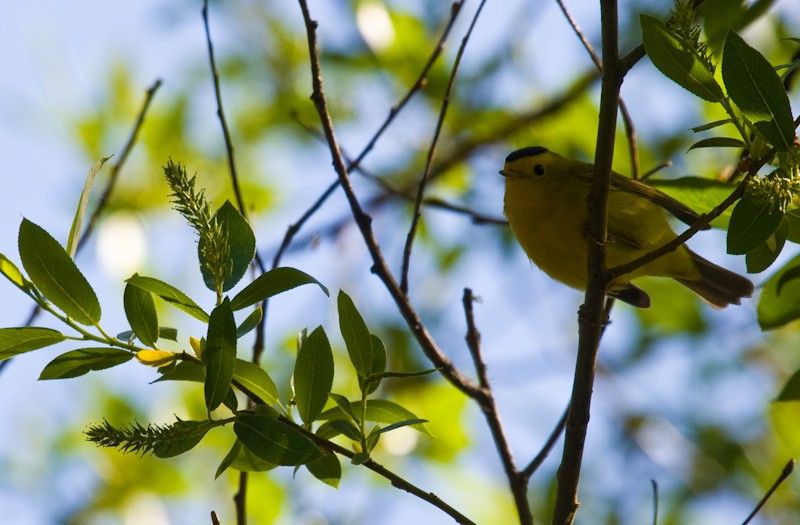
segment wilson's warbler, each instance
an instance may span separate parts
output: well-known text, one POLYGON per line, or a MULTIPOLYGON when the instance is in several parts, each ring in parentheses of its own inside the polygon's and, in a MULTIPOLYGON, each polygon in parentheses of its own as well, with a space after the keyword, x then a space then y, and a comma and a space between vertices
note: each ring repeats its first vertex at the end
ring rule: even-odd
MULTIPOLYGON (((590 190, 594 165, 565 158, 542 147, 528 147, 512 152, 506 159, 504 169, 500 172, 505 178, 504 212, 517 239, 531 260, 551 277, 571 287, 584 290, 587 282, 587 213, 586 200, 590 190)), ((610 268, 629 262, 663 245, 676 237, 668 222, 665 210, 684 222, 691 225, 699 216, 686 205, 645 184, 612 172, 609 190, 606 255, 606 266, 610 268)), ((685 285, 713 307, 721 309, 730 304, 739 304, 742 297, 750 297, 754 286, 748 279, 713 264, 681 245, 678 249, 613 280, 607 290, 608 295, 640 308, 648 308, 650 303, 649 295, 629 281, 642 276, 670 277, 685 285)))

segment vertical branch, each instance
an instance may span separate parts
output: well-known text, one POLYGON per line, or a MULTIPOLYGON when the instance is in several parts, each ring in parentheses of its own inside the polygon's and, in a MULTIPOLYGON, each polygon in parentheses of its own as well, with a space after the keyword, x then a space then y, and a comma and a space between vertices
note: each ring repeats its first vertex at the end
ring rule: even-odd
POLYGON ((601 11, 603 62, 600 110, 592 188, 587 202, 589 218, 588 228, 588 280, 585 301, 579 314, 579 342, 572 396, 566 426, 564 450, 558 473, 558 483, 553 523, 569 525, 573 523, 579 504, 577 493, 589 416, 597 353, 604 325, 604 300, 607 285, 609 281, 606 270, 605 251, 608 189, 612 162, 621 79, 618 49, 618 28, 616 0, 601 0, 601 11))
POLYGON ((473 18, 469 28, 459 48, 444 97, 431 145, 429 149, 424 172, 418 186, 413 215, 404 249, 401 275, 400 288, 405 296, 408 292, 408 274, 413 243, 421 216, 421 208, 427 183, 432 167, 433 160, 449 104, 459 66, 467 43, 475 26, 486 0, 482 0, 473 18))

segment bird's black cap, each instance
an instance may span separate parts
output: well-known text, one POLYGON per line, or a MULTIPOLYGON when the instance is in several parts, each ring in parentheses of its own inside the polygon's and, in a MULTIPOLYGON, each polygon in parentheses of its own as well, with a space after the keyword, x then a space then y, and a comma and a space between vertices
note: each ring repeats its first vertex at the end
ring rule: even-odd
POLYGON ((505 162, 511 162, 525 157, 529 157, 536 156, 543 153, 549 151, 545 148, 540 146, 535 146, 531 147, 528 147, 517 150, 511 153, 506 157, 505 162))

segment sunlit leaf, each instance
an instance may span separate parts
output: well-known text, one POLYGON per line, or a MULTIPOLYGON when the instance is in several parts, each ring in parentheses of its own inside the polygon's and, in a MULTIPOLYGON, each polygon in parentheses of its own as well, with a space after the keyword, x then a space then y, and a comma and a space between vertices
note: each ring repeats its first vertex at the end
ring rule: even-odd
POLYGON ((236 326, 229 300, 227 298, 212 311, 209 322, 205 351, 206 375, 204 387, 206 406, 209 411, 216 409, 223 401, 228 394, 233 377, 236 359, 236 326))
POLYGON ((71 228, 66 250, 70 258, 74 258, 81 235, 82 231, 82 225, 91 190, 95 177, 105 163, 112 156, 106 156, 95 163, 88 173, 83 190, 82 190, 75 216, 71 228))
POLYGON ((22 263, 30 279, 46 298, 75 321, 85 325, 93 325, 99 322, 101 315, 101 308, 94 291, 86 279, 61 245, 43 229, 25 218, 19 228, 19 250, 22 263))
POLYGON ((11 358, 16 355, 38 349, 58 343, 67 339, 62 333, 52 329, 35 327, 22 327, 20 328, 6 328, 0 329, 0 361, 11 358))
MULTIPOLYGON (((227 237, 232 265, 232 272, 225 280, 223 284, 223 291, 227 291, 237 284, 245 274, 255 254, 256 242, 255 236, 248 222, 230 202, 226 201, 217 211, 215 215, 221 226, 227 233, 227 237)), ((203 255, 204 241, 202 237, 198 244, 198 252, 201 272, 206 285, 211 291, 216 291, 216 283, 213 275, 209 273, 205 265, 206 260, 203 255)))
POLYGON ((334 361, 329 341, 322 327, 317 327, 305 340, 299 350, 297 357, 293 375, 294 379, 295 397, 298 411, 301 417, 306 424, 312 423, 322 411, 327 401, 332 386, 334 374, 334 361))
POLYGON ((114 348, 85 348, 67 352, 53 359, 43 370, 38 380, 63 379, 81 376, 91 371, 103 370, 127 362, 135 356, 132 352, 114 348))
POLYGON ((158 319, 154 300, 151 293, 127 282, 123 296, 123 301, 125 313, 129 323, 134 333, 143 344, 147 346, 154 346, 158 339, 159 335, 158 319))
POLYGON ((314 278, 294 268, 283 267, 273 269, 261 275, 237 294, 231 302, 231 308, 236 311, 288 290, 304 284, 317 284, 327 296, 329 291, 314 278))
POLYGON ((205 322, 209 322, 209 316, 191 299, 185 294, 176 288, 156 278, 141 276, 136 274, 130 278, 126 282, 134 286, 141 288, 154 294, 179 309, 201 321, 205 322))
POLYGON ((350 298, 346 293, 340 291, 338 297, 338 305, 340 329, 347 348, 350 359, 359 376, 366 377, 370 372, 373 358, 372 353, 372 340, 368 329, 363 319, 350 298))
POLYGON ((279 393, 275 384, 266 371, 258 365, 241 359, 236 359, 235 364, 233 378, 238 381, 241 386, 260 398, 265 404, 278 404, 279 393))

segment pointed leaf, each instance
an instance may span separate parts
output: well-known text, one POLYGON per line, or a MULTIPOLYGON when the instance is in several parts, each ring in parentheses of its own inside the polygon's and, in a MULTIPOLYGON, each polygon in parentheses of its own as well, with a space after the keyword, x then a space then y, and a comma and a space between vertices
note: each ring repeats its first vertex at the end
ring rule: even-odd
POLYGON ((745 146, 744 142, 738 139, 723 137, 713 137, 705 139, 699 141, 690 146, 689 150, 710 147, 725 147, 744 148, 745 146))
POLYGON ((162 440, 153 448, 153 452, 156 457, 163 458, 173 457, 184 453, 195 447, 202 439, 208 431, 218 425, 218 423, 210 420, 200 421, 185 421, 180 419, 172 425, 167 439, 162 440))
POLYGON ((257 327, 260 322, 262 318, 263 312, 261 307, 257 306, 253 311, 237 328, 237 339, 242 337, 257 327))
POLYGON ((190 361, 182 361, 176 364, 175 368, 162 374, 162 376, 152 382, 153 383, 172 380, 181 381, 188 381, 202 383, 205 381, 205 372, 204 368, 201 364, 190 361))
POLYGON ((775 402, 800 401, 800 370, 797 370, 789 379, 784 386, 784 387, 779 395, 775 400, 775 402))
POLYGON ((127 282, 124 292, 123 300, 125 313, 129 323, 134 333, 143 344, 147 346, 154 346, 157 341, 159 336, 158 319, 154 300, 151 293, 127 282))
POLYGON ((346 293, 340 291, 338 297, 338 305, 340 329, 347 348, 350 359, 359 376, 366 377, 370 372, 372 364, 372 342, 370 334, 363 319, 350 298, 346 293))
POLYGON ((8 359, 16 355, 55 344, 65 340, 66 336, 59 332, 48 328, 30 327, 24 327, 20 328, 8 328, 0 329, 0 361, 8 359))
POLYGON ((210 316, 205 350, 206 374, 204 389, 206 406, 209 411, 216 409, 227 396, 233 377, 236 359, 236 326, 229 300, 227 298, 214 309, 210 316))
MULTIPOLYGON (((382 340, 373 334, 371 334, 372 350, 372 361, 370 369, 370 376, 371 380, 367 386, 366 394, 371 394, 377 389, 380 384, 382 376, 380 374, 385 371, 386 363, 386 349, 382 340)), ((363 389, 362 383, 366 380, 359 377, 359 386, 363 389)))
POLYGON ((93 325, 99 322, 101 315, 101 308, 93 289, 61 245, 43 229, 25 218, 19 228, 19 250, 22 263, 30 279, 46 298, 75 321, 85 325, 93 325))
POLYGON ((2 254, 0 254, 0 272, 16 286, 29 296, 38 301, 39 300, 33 283, 26 279, 16 265, 2 254))
POLYGON ((343 435, 354 441, 359 442, 361 438, 360 432, 357 426, 353 423, 347 420, 333 420, 329 422, 333 428, 343 435))
POLYGON ((642 27, 643 42, 647 53, 654 65, 666 76, 695 95, 709 102, 716 102, 723 98, 723 94, 713 75, 686 42, 668 28, 665 23, 654 17, 641 14, 640 19, 642 27))
POLYGON ((727 238, 727 250, 729 254, 746 254, 756 249, 770 237, 779 227, 783 219, 783 215, 777 202, 772 204, 768 200, 747 192, 736 205, 731 215, 727 238))
POLYGON ((136 359, 141 363, 147 366, 156 367, 160 367, 167 365, 176 361, 177 355, 172 352, 161 350, 140 350, 135 355, 136 359))
POLYGON ((186 313, 199 320, 205 322, 209 322, 209 317, 195 302, 182 292, 176 288, 156 278, 141 276, 136 274, 130 278, 126 282, 132 285, 143 289, 152 293, 186 313))
POLYGON ((690 128, 694 132, 696 133, 704 131, 727 124, 732 123, 732 119, 731 118, 715 121, 705 124, 690 128))
POLYGON ((788 229, 787 221, 783 220, 774 234, 770 236, 767 240, 754 250, 746 254, 747 273, 759 273, 767 269, 775 260, 781 252, 784 246, 787 237, 788 229))
POLYGON ((758 51, 751 47, 731 29, 726 38, 723 51, 722 76, 729 95, 745 116, 762 136, 779 151, 788 151, 794 143, 795 137, 793 118, 788 97, 780 78, 771 65, 758 51))
POLYGON ((324 331, 320 325, 306 339, 299 350, 294 370, 295 397, 300 415, 306 425, 311 424, 323 410, 332 387, 334 372, 334 362, 330 344, 324 331))
POLYGON ((273 464, 288 466, 305 464, 321 457, 322 453, 311 440, 295 429, 279 421, 252 415, 240 415, 234 424, 234 431, 245 447, 261 459, 273 464))
POLYGON ((126 362, 133 358, 134 354, 126 350, 104 347, 106 348, 86 348, 67 352, 53 359, 43 370, 40 375, 39 380, 63 379, 81 376, 91 371, 103 370, 126 362))
POLYGON ((258 365, 238 358, 235 362, 234 374, 233 377, 245 388, 251 393, 255 395, 265 403, 269 405, 278 403, 279 393, 275 384, 266 371, 258 365))
POLYGON ((91 190, 95 177, 105 163, 112 156, 107 156, 96 162, 89 172, 85 181, 85 184, 80 197, 79 202, 70 232, 66 250, 70 258, 74 258, 81 235, 82 231, 82 225, 91 190))
POLYGON ((317 284, 325 294, 329 295, 327 288, 312 277, 296 269, 288 267, 282 267, 273 269, 261 275, 237 294, 231 302, 232 309, 236 311, 288 290, 304 284, 317 284))
MULTIPOLYGON (((414 420, 419 419, 414 413, 396 403, 387 400, 371 399, 367 401, 366 419, 369 421, 389 425, 409 420, 414 420)), ((341 406, 324 411, 317 419, 320 420, 333 420, 344 417, 341 406)), ((421 423, 416 423, 411 425, 417 430, 427 435, 432 437, 432 435, 425 425, 421 423)), ((351 410, 360 408, 360 401, 358 402, 350 402, 351 410)))
POLYGON ((324 483, 334 488, 338 488, 342 473, 341 465, 339 460, 335 454, 325 452, 318 460, 307 463, 306 467, 312 475, 324 483))
POLYGON ((765 283, 759 301, 757 309, 757 316, 759 324, 762 330, 768 330, 778 328, 800 318, 800 256, 796 256, 765 283))
MULTIPOLYGON (((226 278, 223 284, 223 291, 227 291, 237 284, 245 274, 255 254, 256 242, 255 236, 248 222, 230 202, 226 201, 216 212, 215 217, 223 229, 227 231, 232 268, 231 275, 226 278)), ((198 244, 198 253, 201 271, 206 286, 213 291, 217 290, 214 277, 208 271, 205 266, 206 259, 203 255, 204 242, 202 238, 198 244)))

